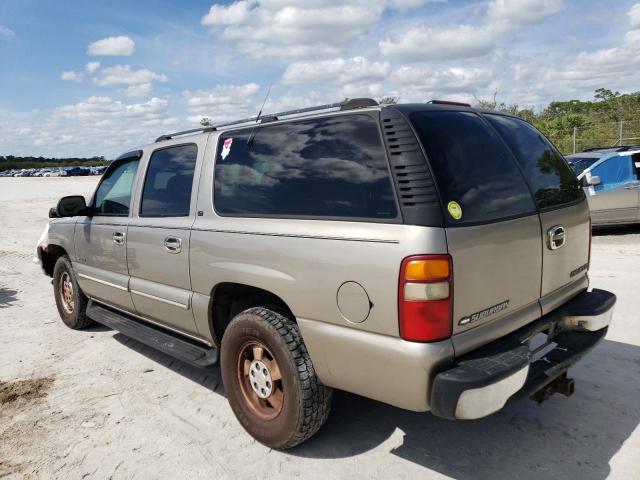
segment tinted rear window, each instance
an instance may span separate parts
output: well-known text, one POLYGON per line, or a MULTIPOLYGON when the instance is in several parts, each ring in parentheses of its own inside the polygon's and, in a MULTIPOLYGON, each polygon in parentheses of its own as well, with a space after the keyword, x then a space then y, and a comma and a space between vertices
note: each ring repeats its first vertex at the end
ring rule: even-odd
POLYGON ((344 116, 295 122, 224 133, 220 137, 215 169, 214 200, 216 211, 222 214, 249 216, 277 216, 388 219, 395 219, 398 215, 387 162, 376 121, 367 115, 344 116))
POLYGON ((485 115, 491 124, 495 127, 511 149, 524 170, 526 178, 531 186, 537 206, 541 209, 550 208, 574 202, 583 198, 584 195, 575 175, 558 151, 553 146, 541 133, 528 123, 515 118, 497 115, 485 115))
POLYGON ((411 114, 411 120, 425 149, 430 164, 433 170, 444 206, 448 212, 445 216, 449 225, 488 222, 535 212, 535 206, 525 182, 510 153, 495 133, 478 115, 468 112, 444 111, 427 111, 411 114))

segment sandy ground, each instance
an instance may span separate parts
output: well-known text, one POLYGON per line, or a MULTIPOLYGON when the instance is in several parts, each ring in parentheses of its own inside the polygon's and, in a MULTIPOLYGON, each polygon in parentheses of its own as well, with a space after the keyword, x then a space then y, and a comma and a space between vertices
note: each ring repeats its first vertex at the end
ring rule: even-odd
POLYGON ((594 239, 592 285, 614 291, 619 299, 613 323, 606 340, 570 373, 576 380, 576 394, 569 399, 558 396, 541 405, 528 401, 512 405, 497 414, 475 422, 455 423, 398 409, 344 392, 337 392, 328 424, 311 441, 285 453, 269 450, 248 437, 236 421, 226 401, 218 369, 197 370, 104 328, 78 332, 67 329, 58 318, 49 280, 31 260, 33 247, 47 220, 48 209, 62 194, 90 194, 97 180, 86 178, 0 178, 0 476, 15 478, 269 478, 385 478, 561 478, 598 479, 607 478, 640 479, 640 275, 640 227, 601 231, 594 239))

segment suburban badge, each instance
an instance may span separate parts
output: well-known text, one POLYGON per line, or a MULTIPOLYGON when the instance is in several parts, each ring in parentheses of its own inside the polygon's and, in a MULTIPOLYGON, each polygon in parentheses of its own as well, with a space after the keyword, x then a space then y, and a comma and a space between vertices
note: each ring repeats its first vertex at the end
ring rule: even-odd
POLYGON ((508 308, 509 302, 511 300, 505 300, 505 301, 475 313, 469 316, 464 317, 459 320, 459 325, 467 325, 484 319, 508 308))

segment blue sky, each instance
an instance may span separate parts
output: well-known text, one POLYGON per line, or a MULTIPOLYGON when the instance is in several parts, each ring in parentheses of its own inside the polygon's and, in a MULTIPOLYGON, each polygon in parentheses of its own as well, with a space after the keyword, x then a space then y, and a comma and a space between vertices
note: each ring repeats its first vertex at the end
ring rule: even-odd
POLYGON ((108 2, 0 0, 0 154, 61 156, 72 155, 115 155, 132 146, 148 142, 163 132, 195 127, 203 116, 218 121, 256 113, 269 85, 273 86, 266 110, 300 107, 358 96, 397 96, 402 101, 425 101, 436 97, 474 102, 477 98, 490 99, 496 91, 498 101, 540 108, 555 99, 589 99, 596 88, 605 87, 626 92, 640 89, 640 4, 634 1, 506 0, 465 1, 459 0, 242 0, 233 2, 146 0, 108 2))

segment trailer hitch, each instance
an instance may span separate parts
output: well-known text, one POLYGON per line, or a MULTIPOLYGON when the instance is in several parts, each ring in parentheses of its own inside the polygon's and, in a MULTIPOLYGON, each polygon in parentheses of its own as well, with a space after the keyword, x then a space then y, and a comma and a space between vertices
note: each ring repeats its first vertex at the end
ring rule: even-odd
POLYGON ((558 393, 568 397, 574 393, 575 389, 575 380, 568 378, 566 372, 565 372, 541 389, 531 395, 529 398, 539 403, 541 403, 549 399, 553 394, 558 393))

